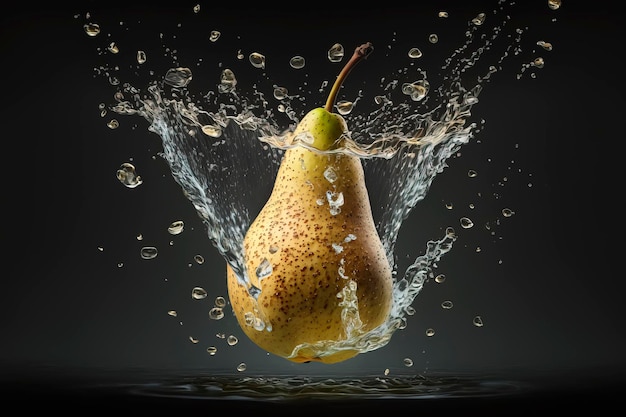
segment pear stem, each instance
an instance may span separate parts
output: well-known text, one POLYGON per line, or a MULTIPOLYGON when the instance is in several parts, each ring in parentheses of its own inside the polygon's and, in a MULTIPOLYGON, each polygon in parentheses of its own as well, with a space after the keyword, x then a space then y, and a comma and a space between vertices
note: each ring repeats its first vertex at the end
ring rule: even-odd
POLYGON ((373 45, 369 42, 365 43, 356 48, 351 58, 345 65, 335 81, 331 89, 326 102, 325 108, 328 112, 332 112, 339 90, 350 72, 358 62, 366 58, 373 50, 373 45))

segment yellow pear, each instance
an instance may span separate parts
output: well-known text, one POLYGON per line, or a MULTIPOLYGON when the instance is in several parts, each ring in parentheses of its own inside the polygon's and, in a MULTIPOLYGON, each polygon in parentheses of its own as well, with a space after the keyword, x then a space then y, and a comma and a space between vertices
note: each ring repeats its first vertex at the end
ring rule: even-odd
POLYGON ((295 362, 319 361, 325 363, 336 363, 353 357, 360 352, 348 343, 341 343, 375 328, 386 321, 392 305, 392 272, 373 220, 362 164, 358 157, 339 152, 320 152, 340 148, 348 129, 343 116, 331 112, 338 89, 352 67, 372 51, 371 44, 367 43, 358 48, 335 82, 325 107, 312 109, 300 122, 292 134, 313 147, 295 146, 285 151, 270 197, 246 233, 243 247, 248 280, 261 291, 256 300, 231 268, 227 266, 227 283, 231 306, 242 330, 257 345, 269 352, 295 362), (326 351, 324 346, 344 346, 326 351))

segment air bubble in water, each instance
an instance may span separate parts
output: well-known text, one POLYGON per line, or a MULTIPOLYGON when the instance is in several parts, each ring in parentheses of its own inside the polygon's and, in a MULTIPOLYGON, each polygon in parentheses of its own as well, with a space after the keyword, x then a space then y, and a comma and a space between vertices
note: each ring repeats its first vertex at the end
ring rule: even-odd
POLYGON ((150 246, 146 246, 141 248, 140 253, 142 259, 146 259, 147 260, 156 258, 158 254, 158 251, 156 247, 150 246))
POLYGON ((134 188, 142 184, 142 180, 141 176, 137 175, 134 164, 129 163, 123 163, 117 171, 116 175, 119 181, 124 185, 129 188, 134 188))

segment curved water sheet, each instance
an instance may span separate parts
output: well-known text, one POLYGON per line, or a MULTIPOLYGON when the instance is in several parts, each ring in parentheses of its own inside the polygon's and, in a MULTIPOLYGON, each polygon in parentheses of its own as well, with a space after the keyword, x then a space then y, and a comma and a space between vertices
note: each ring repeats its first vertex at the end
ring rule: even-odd
MULTIPOLYGON (((454 229, 448 227, 443 235, 422 244, 424 255, 416 256, 406 270, 399 271, 395 247, 401 227, 413 209, 426 195, 435 177, 446 168, 447 160, 472 139, 478 128, 471 120, 471 108, 478 103, 481 91, 509 56, 519 56, 524 30, 507 26, 515 5, 500 1, 486 23, 484 12, 467 23, 465 38, 442 65, 439 73, 433 76, 415 67, 391 71, 382 78, 377 92, 384 91, 370 100, 378 106, 369 113, 353 113, 353 102, 339 101, 337 110, 347 118, 350 131, 346 134, 344 147, 335 151, 355 155, 362 159, 373 207, 376 226, 394 271, 394 302, 389 319, 379 327, 366 333, 357 333, 342 341, 323 341, 297 348, 313 350, 321 357, 345 349, 355 349, 362 353, 377 349, 387 344, 395 331, 406 326, 406 314, 427 280, 434 277, 433 269, 442 256, 451 250, 456 237, 454 229)), ((116 102, 108 106, 109 110, 120 115, 143 117, 149 124, 149 129, 160 137, 163 149, 160 155, 167 161, 173 176, 204 222, 209 238, 249 291, 251 297, 257 297, 260 290, 248 281, 242 254, 242 243, 247 229, 269 195, 284 150, 293 146, 307 146, 307 137, 295 137, 292 133, 302 113, 295 108, 304 101, 302 96, 291 96, 277 83, 272 94, 279 104, 265 100, 269 92, 258 91, 256 85, 240 86, 234 71, 223 69, 213 91, 198 94, 194 89, 192 65, 184 66, 176 62, 146 87, 121 82, 109 67, 98 69, 97 73, 107 77, 116 88, 116 102), (278 115, 291 121, 289 125, 277 123, 278 115), (242 95, 243 88, 251 90, 242 95)), ((264 56, 252 52, 249 63, 258 68, 264 68, 264 56)), ((519 76, 536 63, 532 60, 522 66, 519 76)), ((265 323, 261 331, 270 331, 272 323, 265 323)), ((306 104, 305 112, 317 104, 306 104)), ((420 56, 413 49, 408 56, 420 56)), ((349 317, 344 324, 348 331, 349 317)))

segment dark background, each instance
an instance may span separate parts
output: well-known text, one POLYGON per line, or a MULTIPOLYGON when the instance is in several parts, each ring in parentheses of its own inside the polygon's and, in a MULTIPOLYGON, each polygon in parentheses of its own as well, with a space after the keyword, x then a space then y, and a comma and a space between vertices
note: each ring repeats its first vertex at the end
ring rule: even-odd
MULTIPOLYGON (((207 313, 215 296, 226 296, 225 263, 211 245, 196 213, 158 156, 160 140, 140 117, 119 117, 120 129, 110 130, 97 105, 112 102, 113 89, 93 72, 108 59, 97 50, 108 45, 106 35, 115 24, 116 41, 134 51, 145 45, 159 45, 155 33, 177 34, 178 56, 184 67, 205 58, 193 81, 204 87, 215 80, 222 62, 234 62, 235 51, 262 50, 278 63, 296 54, 320 57, 334 42, 342 42, 348 55, 354 46, 370 40, 377 49, 353 76, 357 86, 369 77, 376 81, 392 67, 394 54, 384 50, 405 51, 436 30, 442 42, 429 56, 441 61, 463 38, 464 22, 480 11, 493 11, 495 2, 472 2, 472 6, 430 1, 413 7, 352 8, 337 6, 330 17, 327 10, 290 11, 282 8, 202 5, 197 18, 192 13, 193 2, 177 2, 171 6, 86 2, 79 6, 14 7, 0 16, 4 184, 3 201, 2 344, 0 358, 7 387, 18 388, 51 375, 94 377, 131 370, 233 372, 238 363, 247 362, 249 375, 294 374, 370 374, 444 371, 497 373, 517 377, 531 375, 568 381, 561 394, 620 390, 626 363, 622 274, 618 249, 622 248, 621 143, 624 139, 621 103, 624 96, 621 63, 623 28, 610 4, 592 5, 565 1, 560 10, 550 11, 545 1, 526 2, 518 16, 534 37, 553 42, 554 51, 544 53, 546 67, 517 81, 515 75, 523 59, 514 57, 485 89, 472 113, 477 122, 486 121, 476 136, 435 180, 427 198, 414 209, 400 236, 400 250, 414 254, 430 239, 439 239, 446 226, 457 226, 459 217, 468 214, 479 226, 498 217, 502 207, 511 207, 516 214, 499 225, 495 240, 481 226, 462 232, 454 248, 438 265, 447 278, 445 284, 428 283, 413 305, 417 311, 386 347, 335 366, 297 365, 269 356, 247 340, 229 313, 219 322, 209 320, 207 313), (146 182, 132 191, 120 185, 114 174, 120 164, 132 158, 146 182), (82 28, 87 12, 104 27, 98 38, 88 38, 82 28), (166 249, 151 263, 139 259, 139 247, 149 243, 166 249), (165 230, 171 220, 185 220, 185 233, 172 238, 165 230), (192 301, 189 293, 196 284, 210 292, 206 300, 192 301), (219 332, 239 336, 239 343, 231 348, 213 335, 219 332), (205 39, 213 28, 222 31, 222 37, 214 46, 205 39), (439 9, 450 11, 451 19, 443 24, 435 16, 439 9), (445 312, 439 305, 444 300, 454 300, 455 308, 445 312), (478 329, 470 323, 477 313, 486 325, 478 329), (219 354, 210 358, 205 348, 218 345, 219 354), (436 328, 436 336, 428 338, 423 334, 428 327, 436 328), (403 366, 405 356, 414 359, 413 368, 403 366), (196 253, 206 258, 202 266, 194 263, 196 253), (470 168, 479 172, 478 178, 468 178, 470 168), (176 319, 165 314, 172 309, 179 311, 176 319), (453 211, 443 207, 453 201, 453 211)), ((168 59, 155 51, 148 55, 156 75, 166 71, 168 59)), ((335 71, 308 58, 307 71, 335 71)), ((272 76, 284 80, 290 69, 276 69, 272 76)), ((241 68, 239 82, 245 88, 247 70, 241 68)))

